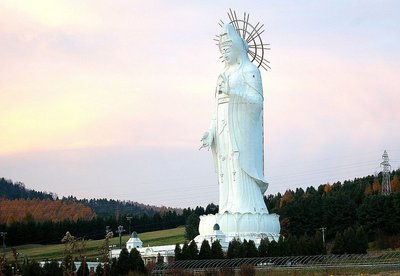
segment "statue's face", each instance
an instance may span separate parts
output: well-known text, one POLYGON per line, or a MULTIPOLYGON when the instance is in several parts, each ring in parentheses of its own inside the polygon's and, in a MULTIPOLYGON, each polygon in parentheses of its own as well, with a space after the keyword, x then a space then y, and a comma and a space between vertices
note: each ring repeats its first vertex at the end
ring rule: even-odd
POLYGON ((237 58, 237 54, 233 47, 226 47, 228 48, 223 48, 223 53, 224 61, 228 64, 230 65, 236 62, 237 58))
POLYGON ((221 47, 220 49, 223 56, 224 60, 228 65, 232 65, 233 64, 237 61, 238 53, 233 45, 232 40, 230 40, 226 33, 223 35, 222 35, 220 43, 221 43, 221 47))

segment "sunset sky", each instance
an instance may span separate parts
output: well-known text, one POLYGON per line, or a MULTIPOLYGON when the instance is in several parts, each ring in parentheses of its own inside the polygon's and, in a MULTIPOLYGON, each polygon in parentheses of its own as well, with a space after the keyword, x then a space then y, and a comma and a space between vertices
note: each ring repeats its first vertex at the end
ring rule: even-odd
POLYGON ((43 0, 0 0, 0 177, 22 182, 31 189, 53 192, 61 196, 73 195, 79 198, 109 198, 135 201, 147 204, 184 207, 217 203, 218 189, 211 153, 205 150, 199 151, 201 134, 208 128, 214 105, 214 86, 219 73, 223 68, 213 37, 220 32, 219 20, 228 21, 227 13, 231 7, 240 17, 245 12, 250 13, 250 23, 262 22, 265 26, 263 41, 272 44, 267 54, 272 70, 262 72, 265 100, 265 172, 271 194, 299 187, 313 186, 365 176, 380 171, 381 155, 386 148, 393 169, 400 168, 400 1, 194 1, 172 0, 167 1, 43 0))

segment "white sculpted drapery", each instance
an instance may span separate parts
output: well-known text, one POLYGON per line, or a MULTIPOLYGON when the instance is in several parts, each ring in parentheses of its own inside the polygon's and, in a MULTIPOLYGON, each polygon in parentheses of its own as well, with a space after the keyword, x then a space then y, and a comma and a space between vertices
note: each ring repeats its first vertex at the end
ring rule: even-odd
POLYGON ((233 26, 229 24, 224 26, 224 31, 220 38, 219 46, 225 62, 225 69, 218 78, 215 96, 216 104, 216 110, 209 129, 204 135, 202 140, 204 147, 211 147, 218 176, 219 190, 219 213, 268 213, 263 199, 263 195, 268 185, 264 179, 263 169, 263 95, 261 78, 259 69, 251 63, 247 55, 247 45, 237 33, 233 26))

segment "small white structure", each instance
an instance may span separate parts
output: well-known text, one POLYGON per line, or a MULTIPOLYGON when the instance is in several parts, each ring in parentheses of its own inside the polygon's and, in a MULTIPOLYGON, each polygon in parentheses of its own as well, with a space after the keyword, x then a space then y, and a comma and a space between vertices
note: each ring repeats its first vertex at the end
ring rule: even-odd
MULTIPOLYGON (((130 239, 126 242, 126 249, 130 252, 135 247, 141 255, 145 265, 152 262, 156 264, 158 256, 162 257, 164 262, 169 263, 173 261, 175 254, 174 249, 175 251, 175 245, 153 246, 143 247, 143 243, 138 236, 136 232, 133 232, 130 239)), ((112 249, 110 252, 110 258, 119 258, 120 253, 122 249, 112 249)))
POLYGON ((137 234, 136 232, 132 232, 131 237, 127 242, 126 245, 126 247, 129 253, 133 248, 141 248, 143 244, 143 242, 139 239, 137 234))
POLYGON ((208 241, 210 245, 215 241, 218 240, 220 243, 223 250, 226 251, 228 247, 229 243, 229 240, 227 240, 226 235, 220 230, 220 226, 216 223, 217 224, 214 224, 212 232, 210 231, 206 234, 203 236, 198 236, 195 238, 195 242, 197 243, 198 248, 200 248, 203 241, 203 240, 207 240, 208 241))

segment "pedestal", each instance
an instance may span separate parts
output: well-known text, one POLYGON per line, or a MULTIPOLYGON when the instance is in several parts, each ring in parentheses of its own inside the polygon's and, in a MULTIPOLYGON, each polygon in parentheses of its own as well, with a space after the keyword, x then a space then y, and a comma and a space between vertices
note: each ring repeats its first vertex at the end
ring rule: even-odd
POLYGON ((224 212, 226 213, 202 216, 200 218, 199 231, 200 235, 195 238, 196 243, 200 243, 205 239, 209 240, 210 243, 215 238, 214 227, 217 223, 221 232, 224 234, 218 238, 223 246, 228 244, 233 238, 239 238, 242 242, 244 239, 249 240, 253 240, 258 247, 261 239, 267 238, 271 241, 273 240, 278 241, 280 234, 280 230, 279 215, 275 214, 261 213, 232 213, 224 212))

